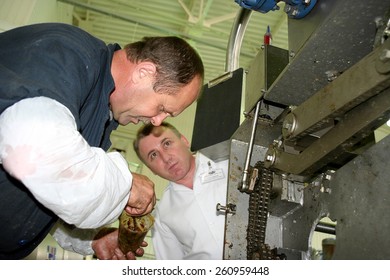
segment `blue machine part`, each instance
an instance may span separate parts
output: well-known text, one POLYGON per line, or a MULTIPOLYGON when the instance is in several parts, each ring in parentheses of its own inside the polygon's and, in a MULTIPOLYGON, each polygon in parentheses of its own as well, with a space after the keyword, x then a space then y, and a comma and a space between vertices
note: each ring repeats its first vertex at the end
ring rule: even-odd
MULTIPOLYGON (((317 0, 281 0, 286 3, 285 11, 289 17, 297 19, 305 17, 312 9, 316 5, 317 0)), ((241 7, 263 13, 267 13, 271 10, 277 10, 280 8, 276 3, 281 1, 271 0, 235 0, 241 7)))
POLYGON ((290 18, 292 18, 299 19, 304 17, 310 12, 317 2, 317 0, 287 0, 283 1, 286 2, 285 11, 290 18))
POLYGON ((271 10, 278 10, 279 8, 279 6, 277 6, 277 2, 274 0, 235 0, 236 4, 237 3, 242 7, 248 9, 254 10, 262 13, 266 13, 270 11, 271 10))

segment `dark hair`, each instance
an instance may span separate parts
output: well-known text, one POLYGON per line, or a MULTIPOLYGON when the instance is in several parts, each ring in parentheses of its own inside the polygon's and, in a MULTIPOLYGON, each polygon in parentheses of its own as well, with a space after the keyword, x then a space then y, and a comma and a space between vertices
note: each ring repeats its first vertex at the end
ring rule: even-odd
POLYGON ((133 142, 133 146, 134 150, 139 158, 143 161, 143 160, 139 153, 139 143, 141 139, 153 133, 154 129, 156 129, 160 127, 165 127, 163 128, 169 129, 174 132, 175 135, 179 138, 181 137, 181 133, 172 125, 166 122, 162 122, 159 126, 154 126, 153 124, 149 123, 144 125, 140 128, 138 130, 136 136, 136 138, 133 142))
POLYGON ((204 75, 204 68, 203 63, 199 55, 194 48, 189 45, 186 41, 178 37, 172 36, 166 37, 145 37, 140 41, 128 44, 123 48, 126 50, 127 58, 134 63, 145 61, 149 61, 155 64, 157 68, 157 74, 155 83, 153 86, 154 92, 162 92, 170 94, 174 94, 180 88, 192 81, 195 76, 200 76, 203 85, 204 75))

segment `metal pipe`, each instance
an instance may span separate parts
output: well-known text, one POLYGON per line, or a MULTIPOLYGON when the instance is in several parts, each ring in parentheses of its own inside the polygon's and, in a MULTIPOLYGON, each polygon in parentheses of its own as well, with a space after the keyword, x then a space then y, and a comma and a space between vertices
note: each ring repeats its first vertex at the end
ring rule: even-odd
POLYGON ((233 24, 228 43, 226 60, 225 71, 228 72, 238 69, 239 63, 239 58, 241 46, 243 40, 244 34, 248 24, 252 11, 247 9, 241 8, 237 15, 235 20, 233 24))
MULTIPOLYGON (((242 43, 245 31, 247 27, 252 11, 248 9, 241 8, 237 15, 232 27, 229 39, 227 50, 225 70, 227 72, 231 72, 239 68, 239 56, 242 43)), ((249 171, 249 167, 250 163, 257 123, 260 105, 260 100, 257 104, 254 116, 253 117, 252 131, 247 153, 243 176, 241 191, 248 191, 249 187, 248 181, 249 171)))

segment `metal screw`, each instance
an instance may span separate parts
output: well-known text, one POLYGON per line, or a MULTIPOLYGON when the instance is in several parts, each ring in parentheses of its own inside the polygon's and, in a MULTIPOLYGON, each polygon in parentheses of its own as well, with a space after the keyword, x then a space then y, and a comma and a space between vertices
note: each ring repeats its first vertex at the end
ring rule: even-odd
POLYGON ((224 206, 219 203, 216 206, 216 210, 219 212, 221 212, 229 214, 235 214, 236 212, 236 205, 235 205, 231 203, 227 204, 229 205, 224 206))

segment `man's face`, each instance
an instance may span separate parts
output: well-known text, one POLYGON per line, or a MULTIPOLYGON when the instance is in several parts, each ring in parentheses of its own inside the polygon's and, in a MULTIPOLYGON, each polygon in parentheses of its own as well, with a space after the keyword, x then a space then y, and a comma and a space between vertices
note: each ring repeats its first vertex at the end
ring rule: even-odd
POLYGON ((139 153, 142 159, 149 168, 157 175, 170 181, 179 182, 184 179, 185 179, 191 169, 194 168, 194 162, 193 157, 189 149, 189 143, 184 136, 179 137, 172 131, 168 128, 162 127, 156 127, 151 134, 143 138, 139 142, 139 153))
POLYGON ((131 88, 131 94, 124 102, 117 102, 116 106, 113 109, 114 117, 120 124, 125 125, 131 122, 132 123, 136 124, 140 121, 147 123, 151 122, 153 125, 158 126, 168 117, 174 117, 178 115, 196 100, 199 94, 201 86, 201 80, 199 77, 195 77, 190 83, 183 87, 174 95, 156 93, 153 89, 153 81, 144 80, 144 83, 139 83, 131 88))

